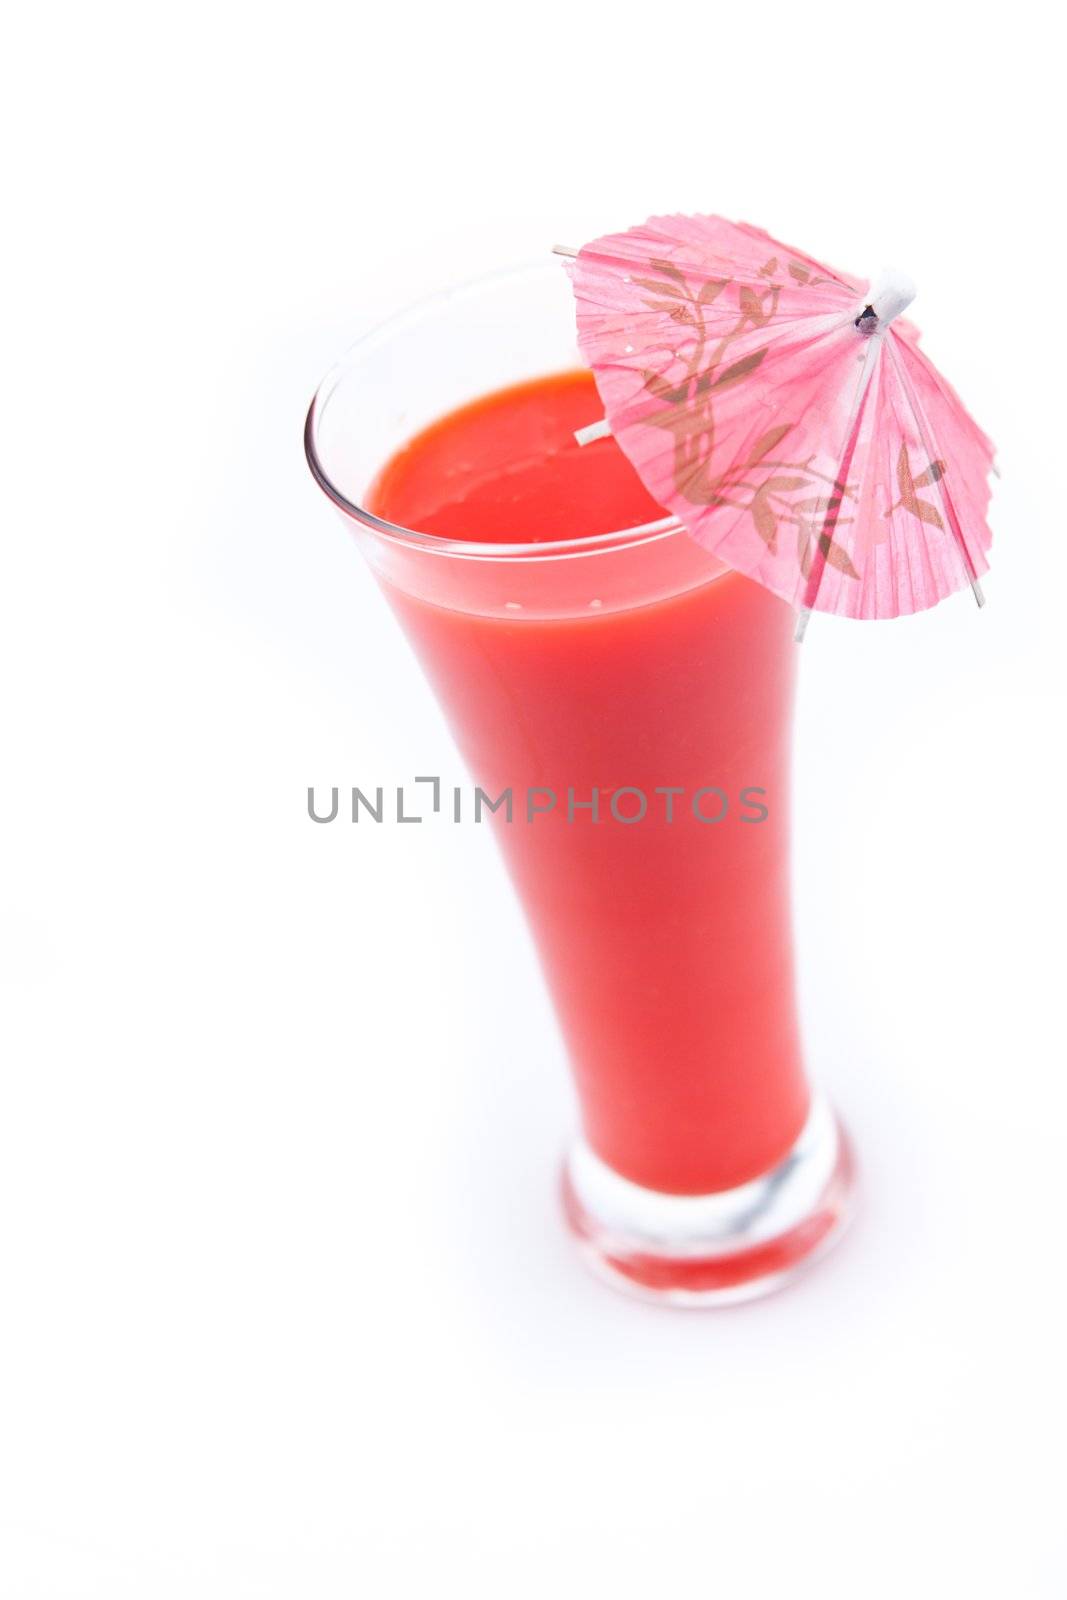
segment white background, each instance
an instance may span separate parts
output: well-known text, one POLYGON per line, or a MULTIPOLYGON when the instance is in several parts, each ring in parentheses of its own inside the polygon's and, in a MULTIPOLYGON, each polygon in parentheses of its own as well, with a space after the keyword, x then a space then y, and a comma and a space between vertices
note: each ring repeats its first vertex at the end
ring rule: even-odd
POLYGON ((0 1109, 0 1593, 8 1600, 467 1595, 1062 1596, 1067 1573, 1057 1522, 1064 1429, 1062 912, 1063 278, 1061 67, 1038 5, 611 4, 237 5, 25 5, 9 23, 0 100, 4 152, 2 713, 2 1105, 0 1109), (306 786, 464 776, 433 704, 355 549, 307 476, 299 440, 305 405, 322 372, 361 329, 422 291, 674 208, 739 215, 859 273, 893 262, 915 275, 926 343, 1000 447, 994 563, 981 616, 966 595, 912 621, 878 627, 818 622, 804 647, 798 774, 798 917, 810 1062, 849 1119, 864 1161, 864 1210, 837 1254, 782 1297, 730 1313, 675 1315, 619 1300, 583 1274, 556 1219, 553 1171, 572 1113, 564 1066, 524 931, 487 837, 463 828, 314 828, 305 815, 306 786))

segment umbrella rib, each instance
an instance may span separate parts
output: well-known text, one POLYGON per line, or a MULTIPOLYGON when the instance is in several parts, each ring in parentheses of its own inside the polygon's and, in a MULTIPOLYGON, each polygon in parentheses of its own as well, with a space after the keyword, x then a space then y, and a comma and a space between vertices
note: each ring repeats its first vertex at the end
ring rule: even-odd
MULTIPOLYGON (((976 566, 951 497, 942 477, 934 485, 946 513, 951 530, 962 555, 970 584, 979 609, 985 605, 985 598, 980 583, 976 566)), ((890 354, 902 392, 910 409, 923 448, 931 462, 935 459, 935 447, 931 442, 919 402, 913 393, 908 376, 895 348, 891 347, 890 354)))
POLYGON ((822 528, 815 546, 812 571, 807 581, 793 636, 798 644, 803 640, 827 562, 827 551, 842 503, 845 484, 858 441, 864 405, 884 338, 884 330, 870 334, 844 434, 844 443, 822 528))
MULTIPOLYGON (((854 293, 860 292, 862 285, 846 279, 838 271, 795 247, 778 243, 778 250, 801 264, 805 264, 822 275, 836 286, 854 293)), ((775 247, 775 241, 765 231, 744 223, 737 223, 736 227, 751 238, 765 240, 769 247, 775 247)), ((579 249, 557 243, 550 248, 553 254, 570 259, 577 259, 581 253, 579 249)), ((626 265, 639 261, 638 257, 632 258, 621 253, 614 255, 608 252, 596 252, 602 259, 626 265)), ((667 246, 673 246, 676 241, 669 234, 659 231, 659 236, 667 246)))

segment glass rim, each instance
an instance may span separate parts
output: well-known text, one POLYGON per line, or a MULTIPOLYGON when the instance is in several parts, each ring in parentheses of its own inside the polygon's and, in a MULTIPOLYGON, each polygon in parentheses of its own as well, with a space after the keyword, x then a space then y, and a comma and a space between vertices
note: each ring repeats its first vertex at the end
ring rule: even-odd
POLYGON ((361 355, 434 308, 510 278, 515 280, 534 271, 547 271, 553 263, 531 262, 490 272, 423 297, 378 323, 357 339, 327 373, 313 395, 306 417, 303 436, 305 454, 311 474, 326 495, 341 512, 389 539, 433 554, 484 560, 545 560, 624 548, 686 532, 679 518, 667 514, 661 519, 634 527, 561 540, 513 542, 450 539, 421 532, 379 517, 367 507, 352 501, 332 479, 320 456, 317 439, 319 420, 329 400, 361 355))

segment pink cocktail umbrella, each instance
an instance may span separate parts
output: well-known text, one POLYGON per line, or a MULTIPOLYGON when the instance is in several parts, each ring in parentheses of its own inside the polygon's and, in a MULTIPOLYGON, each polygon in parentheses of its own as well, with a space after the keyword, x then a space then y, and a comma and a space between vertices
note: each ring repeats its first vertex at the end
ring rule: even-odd
POLYGON ((751 227, 712 216, 669 216, 583 246, 571 264, 580 348, 594 373, 606 419, 585 434, 612 433, 651 493, 704 547, 799 608, 798 638, 812 609, 861 618, 892 617, 928 608, 969 582, 981 605, 980 575, 987 569, 990 442, 920 348, 918 329, 900 317, 914 293, 909 281, 890 275, 872 289, 751 227))

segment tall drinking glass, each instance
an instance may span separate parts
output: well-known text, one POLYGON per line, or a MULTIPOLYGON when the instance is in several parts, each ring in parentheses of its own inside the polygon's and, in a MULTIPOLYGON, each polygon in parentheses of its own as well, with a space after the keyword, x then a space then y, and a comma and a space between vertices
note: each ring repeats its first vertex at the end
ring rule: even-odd
POLYGON ((348 523, 429 677, 477 786, 530 925, 568 1050, 582 1117, 562 1173, 564 1213, 592 1266, 615 1283, 643 1296, 686 1305, 747 1299, 779 1285, 836 1238, 848 1214, 853 1172, 847 1140, 806 1076, 796 1014, 790 902, 790 745, 796 655, 789 607, 701 550, 675 521, 582 538, 499 544, 439 538, 385 522, 368 507, 375 475, 402 444, 442 415, 495 389, 578 366, 570 292, 563 272, 554 264, 505 273, 433 299, 365 338, 325 380, 309 410, 305 442, 312 473, 348 523))

